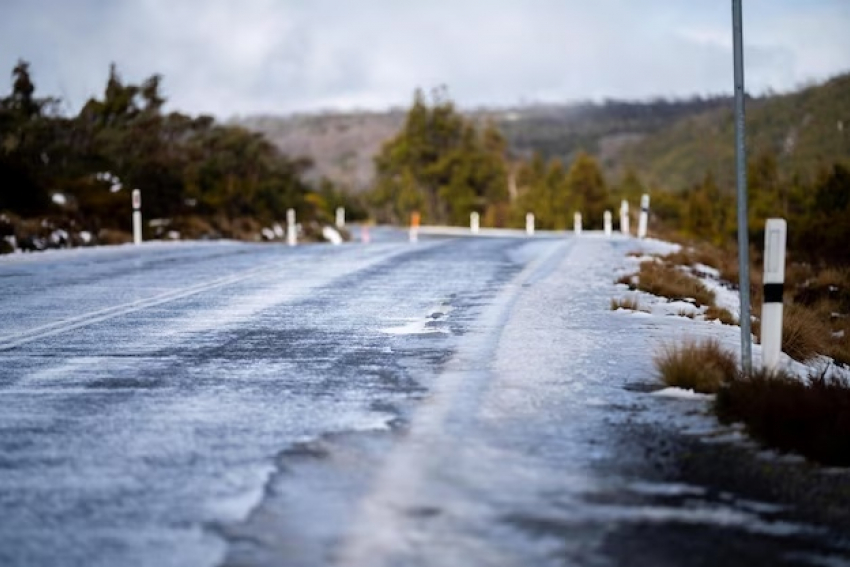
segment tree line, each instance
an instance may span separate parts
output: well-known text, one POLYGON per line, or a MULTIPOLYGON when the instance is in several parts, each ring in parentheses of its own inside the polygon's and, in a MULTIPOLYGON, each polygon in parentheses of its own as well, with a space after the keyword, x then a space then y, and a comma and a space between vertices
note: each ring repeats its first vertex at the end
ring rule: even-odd
MULTIPOLYGON (((501 132, 490 122, 479 124, 461 115, 443 90, 435 90, 429 101, 422 91, 417 91, 401 131, 386 143, 375 159, 377 178, 369 197, 375 215, 382 221, 405 223, 414 210, 421 214, 425 223, 467 225, 471 211, 480 213, 483 226, 522 228, 526 212, 534 212, 537 226, 546 229, 571 229, 574 212, 582 212, 585 227, 600 228, 605 210, 617 211, 622 198, 630 201, 634 208, 643 192, 652 194, 652 223, 687 237, 708 240, 720 245, 734 242, 736 235, 736 205, 734 188, 721 186, 708 170, 702 182, 690 187, 647 188, 637 174, 629 169, 616 181, 607 180, 595 157, 580 151, 570 163, 535 152, 530 157, 512 154, 501 132)), ((850 171, 840 162, 824 168, 813 181, 801 175, 783 178, 775 153, 761 152, 748 161, 749 234, 753 243, 761 242, 766 218, 778 216, 788 219, 790 252, 806 261, 843 265, 850 264, 845 245, 850 239, 850 171)))
MULTIPOLYGON (((429 100, 420 89, 416 91, 413 102, 401 131, 386 143, 375 159, 377 178, 368 200, 380 221, 404 223, 413 211, 420 212, 425 223, 463 225, 469 222, 470 213, 478 211, 484 224, 496 227, 523 226, 526 212, 535 212, 537 226, 544 229, 564 229, 572 227, 573 212, 583 212, 588 227, 601 226, 604 210, 612 208, 623 190, 611 191, 596 160, 583 152, 567 168, 558 157, 546 160, 539 152, 527 161, 511 154, 504 136, 492 122, 478 124, 460 114, 443 89, 433 91, 429 100)), ((629 187, 632 194, 641 189, 629 187)))
POLYGON ((54 216, 95 233, 129 230, 129 188, 142 189, 145 217, 166 219, 189 236, 221 236, 251 238, 259 226, 284 218, 287 208, 296 208, 300 219, 328 219, 332 208, 344 202, 347 198, 326 180, 312 186, 304 178, 311 165, 310 159, 284 155, 261 135, 236 126, 218 124, 211 116, 195 116, 163 110, 162 77, 154 74, 140 83, 125 82, 112 64, 102 96, 90 98, 76 116, 62 116, 57 98, 37 96, 28 62, 19 61, 12 71, 11 93, 0 101, 0 210, 22 217, 54 216))

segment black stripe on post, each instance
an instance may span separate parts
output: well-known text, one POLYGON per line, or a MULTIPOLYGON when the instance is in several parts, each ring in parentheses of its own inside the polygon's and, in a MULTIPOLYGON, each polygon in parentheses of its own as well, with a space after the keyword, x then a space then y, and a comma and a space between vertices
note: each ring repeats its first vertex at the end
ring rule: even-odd
POLYGON ((782 303, 783 299, 784 285, 783 283, 768 283, 764 285, 764 303, 782 303))

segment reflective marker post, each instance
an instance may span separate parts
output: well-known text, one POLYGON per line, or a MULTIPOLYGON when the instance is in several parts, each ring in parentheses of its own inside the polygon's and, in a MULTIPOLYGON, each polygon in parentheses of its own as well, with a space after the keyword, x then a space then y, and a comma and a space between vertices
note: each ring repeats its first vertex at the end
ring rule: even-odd
POLYGON ((637 237, 642 239, 647 236, 648 222, 649 208, 650 198, 648 194, 644 194, 641 199, 640 204, 640 213, 637 237))
POLYGON ((577 236, 582 234, 583 227, 582 222, 582 215, 579 211, 574 214, 574 232, 577 236))
POLYGON ((763 365, 766 370, 773 371, 778 367, 781 352, 783 317, 783 301, 787 231, 787 225, 785 219, 767 219, 765 233, 764 268, 763 276, 764 288, 764 300, 762 308, 761 327, 762 357, 763 365))
POLYGON ((344 228, 345 224, 345 209, 342 207, 338 207, 335 212, 335 224, 338 230, 344 228))
POLYGON ((620 217, 620 229, 622 234, 627 235, 630 233, 629 212, 629 205, 627 200, 621 200, 620 217))
POLYGON ((612 215, 611 211, 606 210, 603 215, 604 225, 604 232, 607 237, 612 237, 612 215))
POLYGON ((421 217, 419 211, 412 211, 410 217, 409 240, 412 243, 418 242, 418 235, 421 217))
POLYGON ((748 248, 748 217, 747 194, 745 130, 745 102, 742 16, 742 0, 732 0, 733 18, 734 81, 735 95, 736 170, 739 271, 741 350, 742 370, 749 375, 752 369, 752 346, 750 312, 750 282, 748 248))
POLYGON ((535 230, 535 218, 533 213, 527 213, 526 218, 526 233, 530 236, 534 234, 535 230))
POLYGON ((287 222, 286 234, 287 236, 287 244, 290 246, 295 246, 297 243, 297 237, 296 214, 295 209, 288 209, 286 214, 287 222))
POLYGON ((133 233, 133 241, 136 246, 142 242, 142 227, 141 204, 141 193, 139 189, 134 189, 132 192, 132 205, 133 211, 132 215, 133 233))
POLYGON ((478 234, 480 227, 480 216, 478 212, 470 212, 470 229, 472 234, 478 234))

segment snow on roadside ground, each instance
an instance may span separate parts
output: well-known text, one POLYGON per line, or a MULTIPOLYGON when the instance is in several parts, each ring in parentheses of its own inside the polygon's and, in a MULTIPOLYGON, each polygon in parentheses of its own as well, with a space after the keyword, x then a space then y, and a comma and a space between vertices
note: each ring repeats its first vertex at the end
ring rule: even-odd
MULTIPOLYGON (((705 321, 699 317, 706 311, 686 301, 672 300, 637 290, 631 292, 625 284, 617 284, 619 295, 614 294, 613 299, 632 297, 639 301, 640 313, 622 309, 618 310, 626 315, 661 319, 668 326, 678 329, 667 339, 660 339, 659 344, 675 344, 686 338, 692 339, 715 338, 726 348, 734 352, 740 361, 741 338, 739 325, 724 325, 718 320, 705 321)), ((616 277, 637 273, 641 263, 647 261, 659 261, 658 257, 682 250, 681 245, 649 238, 644 240, 632 240, 633 247, 627 251, 621 265, 616 271, 616 277)), ((721 280, 717 269, 701 264, 691 267, 680 267, 699 279, 715 296, 715 306, 728 310, 736 319, 740 319, 740 299, 737 291, 721 280)), ((830 357, 822 356, 810 364, 803 364, 782 353, 779 367, 791 374, 802 378, 827 366, 850 378, 850 371, 834 365, 830 357)), ((761 345, 756 343, 753 336, 752 355, 753 367, 758 368, 762 365, 761 345)), ((754 321, 753 326, 758 325, 758 321, 754 321)))

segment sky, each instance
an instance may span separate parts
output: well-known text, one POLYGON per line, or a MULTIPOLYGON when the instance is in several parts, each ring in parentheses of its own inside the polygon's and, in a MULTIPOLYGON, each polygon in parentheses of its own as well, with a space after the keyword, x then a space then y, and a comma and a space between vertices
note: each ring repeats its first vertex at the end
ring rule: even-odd
MULTIPOLYGON (((111 61, 115 63, 124 82, 139 83, 153 74, 161 74, 168 109, 194 114, 205 113, 225 118, 255 114, 282 114, 328 110, 382 109, 409 105, 414 89, 446 86, 452 99, 463 108, 610 99, 638 99, 732 93, 732 0, 43 0, 3 0, 0 21, 0 66, 8 78, 0 93, 10 92, 10 72, 19 58, 29 61, 38 94, 62 97, 66 112, 76 112, 89 97, 102 95, 111 61)), ((749 92, 788 91, 850 70, 850 0, 743 0, 746 81, 749 92)))

